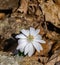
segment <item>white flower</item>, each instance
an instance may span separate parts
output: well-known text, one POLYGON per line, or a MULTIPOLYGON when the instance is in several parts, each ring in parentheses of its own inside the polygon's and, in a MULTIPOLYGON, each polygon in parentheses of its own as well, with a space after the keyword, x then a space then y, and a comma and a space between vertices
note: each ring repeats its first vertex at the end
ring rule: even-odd
POLYGON ((21 32, 23 32, 15 37, 18 38, 19 38, 18 43, 17 50, 21 50, 19 51, 24 52, 25 55, 28 54, 28 56, 32 56, 36 49, 39 53, 41 49, 42 51, 43 49, 40 43, 46 43, 44 42, 46 41, 42 40, 42 36, 40 35, 39 34, 40 30, 39 29, 35 30, 34 28, 30 27, 30 30, 28 30, 22 29, 21 32))

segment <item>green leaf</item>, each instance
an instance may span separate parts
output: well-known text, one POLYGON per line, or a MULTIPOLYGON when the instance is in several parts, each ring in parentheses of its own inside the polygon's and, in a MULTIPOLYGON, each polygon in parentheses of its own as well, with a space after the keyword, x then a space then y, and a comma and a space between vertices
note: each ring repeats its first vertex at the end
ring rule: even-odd
POLYGON ((18 51, 19 56, 25 56, 24 53, 25 52, 22 52, 18 51))

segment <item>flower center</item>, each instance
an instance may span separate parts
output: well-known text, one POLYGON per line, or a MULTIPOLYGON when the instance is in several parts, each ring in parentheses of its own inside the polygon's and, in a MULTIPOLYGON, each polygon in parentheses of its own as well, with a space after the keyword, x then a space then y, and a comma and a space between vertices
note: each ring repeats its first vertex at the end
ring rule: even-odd
POLYGON ((34 37, 31 35, 28 36, 28 40, 29 42, 33 41, 34 37))

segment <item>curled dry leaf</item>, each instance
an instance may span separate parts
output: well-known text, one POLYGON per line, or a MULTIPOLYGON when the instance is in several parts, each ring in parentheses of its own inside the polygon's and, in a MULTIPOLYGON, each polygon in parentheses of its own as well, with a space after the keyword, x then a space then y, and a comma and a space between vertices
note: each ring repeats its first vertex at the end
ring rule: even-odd
MULTIPOLYGON (((50 21, 54 26, 55 24, 55 26, 60 28, 60 20, 58 18, 58 14, 60 13, 60 9, 59 6, 56 5, 53 1, 54 0, 50 0, 45 3, 46 2, 44 2, 39 5, 41 6, 44 16, 45 14, 46 21, 50 21)), ((55 0, 57 1, 59 0, 55 0)))
POLYGON ((48 33, 47 31, 46 37, 50 38, 48 39, 56 40, 60 40, 60 34, 57 34, 59 33, 49 31, 48 33))
POLYGON ((43 50, 39 52, 41 53, 36 52, 35 55, 37 55, 40 56, 38 55, 48 56, 48 53, 51 49, 52 45, 54 42, 55 41, 51 41, 47 40, 46 43, 47 44, 42 44, 43 50))
POLYGON ((57 62, 60 61, 60 54, 59 56, 54 58, 54 59, 51 60, 47 63, 44 65, 56 65, 57 62))
POLYGON ((55 52, 60 49, 60 41, 58 41, 58 42, 54 44, 52 51, 53 52, 55 52))
POLYGON ((28 0, 21 0, 20 4, 21 4, 19 8, 18 7, 18 11, 23 12, 25 15, 27 13, 28 5, 28 0))

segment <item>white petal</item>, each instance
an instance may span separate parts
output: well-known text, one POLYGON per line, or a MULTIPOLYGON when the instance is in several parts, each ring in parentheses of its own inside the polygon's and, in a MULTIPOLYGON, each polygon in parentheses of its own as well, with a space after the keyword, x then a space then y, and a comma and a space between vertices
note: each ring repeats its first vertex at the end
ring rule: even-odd
POLYGON ((36 41, 44 44, 47 43, 43 40, 36 40, 36 41))
POLYGON ((25 47, 27 44, 28 43, 21 43, 23 44, 19 44, 17 47, 17 50, 21 50, 19 51, 23 52, 25 47))
POLYGON ((22 34, 20 34, 15 37, 17 38, 25 38, 27 37, 22 34))
POLYGON ((30 44, 26 44, 28 45, 26 46, 24 51, 24 55, 28 54, 29 50, 29 48, 30 44))
POLYGON ((20 49, 20 45, 18 45, 16 49, 19 50, 20 49))
POLYGON ((34 28, 30 27, 30 35, 36 36, 36 32, 34 28))
POLYGON ((41 29, 37 29, 36 31, 36 35, 39 34, 40 30, 41 29))
POLYGON ((32 56, 35 50, 35 49, 32 44, 30 44, 29 49, 28 55, 29 57, 32 56))
POLYGON ((38 52, 40 52, 40 50, 43 50, 42 46, 38 43, 37 42, 33 42, 33 45, 38 52))
POLYGON ((18 42, 18 44, 27 43, 27 39, 19 39, 18 42))
POLYGON ((29 34, 29 30, 22 29, 21 31, 24 35, 28 36, 29 34))
POLYGON ((40 35, 38 35, 34 37, 34 40, 38 40, 42 39, 42 36, 40 35))
POLYGON ((24 54, 26 54, 24 55, 28 54, 28 56, 32 56, 35 50, 32 44, 30 42, 25 48, 24 54))
POLYGON ((27 45, 27 41, 23 39, 22 40, 18 40, 18 43, 17 50, 21 50, 19 51, 23 52, 26 45, 27 45))
POLYGON ((40 50, 44 50, 43 49, 41 45, 40 43, 40 50))

